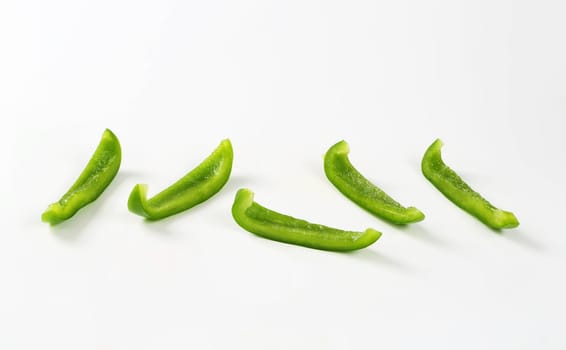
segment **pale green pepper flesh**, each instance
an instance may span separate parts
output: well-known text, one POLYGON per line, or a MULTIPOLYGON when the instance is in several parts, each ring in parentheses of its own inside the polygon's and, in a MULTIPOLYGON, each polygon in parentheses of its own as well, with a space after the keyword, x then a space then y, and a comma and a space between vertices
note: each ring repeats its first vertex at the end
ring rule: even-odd
POLYGON ((128 201, 128 207, 130 211, 151 220, 158 220, 173 215, 191 208, 207 200, 217 193, 225 185, 229 178, 231 172, 233 159, 233 151, 232 146, 229 140, 225 139, 220 144, 213 152, 213 153, 195 168, 172 185, 150 199, 147 199, 147 185, 143 184, 136 185, 131 192, 128 201))
POLYGON ((423 157, 421 165, 424 176, 444 195, 455 204, 470 214, 474 216, 488 226, 494 229, 513 228, 518 226, 519 222, 513 213, 499 209, 494 206, 462 180, 460 176, 444 163, 441 156, 442 141, 438 138, 426 151, 423 157))
POLYGON ((364 209, 376 216, 395 224, 407 224, 417 222, 423 220, 425 216, 421 211, 414 207, 404 207, 375 185, 368 180, 352 166, 348 158, 349 150, 349 146, 345 141, 341 141, 330 147, 326 153, 324 159, 324 170, 327 177, 332 184, 343 194, 352 201, 364 209))
POLYGON ((79 177, 71 187, 62 197, 59 201, 49 205, 47 209, 42 215, 42 221, 55 225, 70 218, 80 209, 97 199, 112 181, 117 173, 119 169, 121 161, 121 148, 118 138, 107 128, 103 134, 98 146, 91 158, 79 177))
POLYGON ((370 228, 363 232, 345 231, 317 224, 312 223, 273 211, 262 206, 254 201, 254 193, 248 189, 241 189, 237 192, 232 209, 232 214, 236 222, 244 229, 259 236, 273 240, 316 249, 334 251, 349 251, 364 248, 372 244, 380 237, 381 233, 370 228))

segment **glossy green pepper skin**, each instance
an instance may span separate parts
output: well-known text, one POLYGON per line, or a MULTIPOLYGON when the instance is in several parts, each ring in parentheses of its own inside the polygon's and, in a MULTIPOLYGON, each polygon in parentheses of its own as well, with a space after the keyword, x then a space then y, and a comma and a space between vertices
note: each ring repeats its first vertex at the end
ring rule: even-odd
POLYGON ((273 211, 262 206, 254 201, 254 193, 248 189, 240 189, 237 193, 232 208, 232 215, 236 222, 244 229, 259 236, 273 240, 316 249, 334 251, 350 251, 364 248, 372 244, 380 237, 381 233, 370 228, 363 232, 345 231, 317 224, 312 223, 273 211))
POLYGON ((407 224, 417 222, 423 220, 425 216, 421 211, 414 207, 405 208, 379 188, 368 180, 353 167, 348 158, 349 151, 349 146, 345 141, 341 141, 329 148, 324 157, 324 170, 327 177, 332 184, 343 194, 352 201, 364 209, 376 216, 395 224, 407 224))
POLYGON ((496 208, 489 202, 462 180, 460 176, 444 163, 441 156, 441 149, 444 143, 438 139, 428 147, 423 157, 421 165, 424 176, 444 195, 455 204, 477 218, 488 226, 494 229, 513 228, 518 226, 519 222, 513 213, 496 208))
POLYGON ((231 172, 233 160, 233 151, 231 143, 228 139, 224 139, 209 157, 183 177, 172 185, 150 199, 147 199, 147 185, 143 184, 136 185, 131 192, 128 202, 128 207, 130 211, 151 220, 158 220, 173 215, 191 208, 205 201, 210 198, 219 191, 225 185, 229 178, 231 172))
POLYGON ((79 177, 71 187, 62 197, 59 201, 49 205, 47 209, 42 215, 42 221, 55 225, 72 217, 78 210, 97 199, 112 181, 117 173, 121 163, 121 147, 118 139, 112 131, 106 129, 103 134, 98 146, 91 158, 79 177))

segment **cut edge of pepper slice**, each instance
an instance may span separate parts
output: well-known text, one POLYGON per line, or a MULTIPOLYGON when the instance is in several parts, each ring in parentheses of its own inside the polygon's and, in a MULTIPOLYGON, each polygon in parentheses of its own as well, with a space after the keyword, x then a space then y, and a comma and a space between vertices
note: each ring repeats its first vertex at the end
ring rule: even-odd
POLYGON ((486 225, 493 229, 497 230, 509 228, 514 228, 519 226, 519 222, 515 215, 511 212, 500 209, 494 206, 477 192, 470 187, 457 173, 445 164, 442 158, 441 150, 444 144, 441 139, 436 139, 426 150, 421 162, 422 173, 442 194, 456 205, 478 219, 486 225))
POLYGON ((265 238, 285 243, 303 246, 320 250, 337 251, 349 251, 361 249, 369 246, 380 238, 381 232, 369 228, 362 232, 346 231, 312 223, 267 209, 254 201, 254 194, 250 189, 242 188, 237 191, 232 208, 232 215, 237 224, 249 232, 265 238))
POLYGON ((87 164, 75 182, 63 196, 57 202, 50 204, 41 217, 42 221, 54 225, 58 224, 72 217, 82 208, 98 198, 110 184, 118 172, 121 162, 121 148, 119 140, 113 132, 106 128, 97 147, 87 164))
POLYGON ((149 220, 157 220, 180 213, 193 207, 207 200, 220 191, 227 182, 230 176, 233 162, 233 149, 229 139, 224 139, 210 155, 198 165, 176 182, 151 198, 147 200, 147 190, 148 186, 145 184, 139 184, 135 185, 130 194, 128 201, 128 208, 131 212, 144 217, 149 220))
POLYGON ((344 139, 330 147, 324 157, 324 169, 327 178, 343 195, 362 208, 374 215, 395 224, 402 225, 422 221, 425 217, 424 213, 415 207, 404 207, 392 198, 381 189, 364 177, 350 162, 348 156, 350 149, 348 144, 344 139))

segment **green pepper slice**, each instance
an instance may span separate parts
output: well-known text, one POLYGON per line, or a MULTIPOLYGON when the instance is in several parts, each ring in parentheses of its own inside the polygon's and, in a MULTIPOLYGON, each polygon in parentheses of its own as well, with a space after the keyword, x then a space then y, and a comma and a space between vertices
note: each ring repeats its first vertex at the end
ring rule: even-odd
POLYGON ((237 193, 232 208, 232 215, 236 222, 244 229, 259 236, 273 240, 322 250, 337 251, 349 251, 364 248, 372 244, 381 236, 380 232, 370 228, 363 232, 345 231, 317 224, 312 223, 273 211, 262 206, 254 201, 254 193, 248 189, 240 189, 237 193))
POLYGON ((332 184, 343 194, 352 201, 372 214, 395 224, 405 224, 417 222, 423 220, 425 216, 421 211, 414 207, 405 208, 382 190, 368 180, 353 167, 349 160, 348 156, 350 149, 346 141, 340 141, 328 149, 324 157, 324 170, 327 177, 332 184))
POLYGON ((78 178, 68 191, 63 195, 59 201, 49 205, 45 212, 42 215, 42 221, 55 225, 72 217, 78 210, 97 199, 112 181, 117 173, 121 163, 121 147, 118 139, 112 131, 106 129, 103 134, 98 146, 84 169, 78 178))
POLYGON ((233 160, 233 151, 231 143, 228 139, 224 139, 220 144, 212 153, 212 154, 187 174, 172 185, 150 199, 147 199, 147 185, 143 184, 137 184, 132 190, 128 200, 128 207, 130 211, 151 220, 158 220, 173 215, 191 208, 205 201, 210 198, 219 191, 225 185, 229 178, 231 172, 233 160))
POLYGON ((441 150, 443 143, 439 138, 429 146, 424 155, 421 164, 423 175, 445 196, 455 204, 477 218, 485 224, 493 229, 512 228, 516 227, 520 224, 513 213, 496 208, 489 202, 462 180, 460 176, 444 163, 441 156, 441 150))

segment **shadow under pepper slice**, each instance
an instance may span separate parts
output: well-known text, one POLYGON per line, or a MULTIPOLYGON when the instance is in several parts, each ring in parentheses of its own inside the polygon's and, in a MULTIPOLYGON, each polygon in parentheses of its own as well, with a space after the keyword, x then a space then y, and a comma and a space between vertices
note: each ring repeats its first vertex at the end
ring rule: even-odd
POLYGON ((423 157, 421 165, 424 176, 444 195, 455 204, 493 229, 512 228, 516 227, 520 224, 513 213, 496 208, 489 202, 462 180, 460 176, 444 163, 441 156, 441 149, 444 143, 438 138, 426 151, 423 157))
POLYGON ((232 214, 236 222, 244 229, 259 236, 273 240, 317 249, 333 251, 349 251, 364 248, 372 244, 380 237, 381 233, 370 228, 363 232, 345 231, 318 224, 312 223, 273 211, 262 206, 254 201, 254 193, 248 189, 240 189, 237 193, 232 208, 232 214))
POLYGON ((405 224, 417 222, 424 219, 424 214, 415 207, 404 207, 367 179, 353 167, 348 158, 349 151, 349 146, 345 141, 341 141, 330 147, 326 153, 324 159, 324 167, 325 173, 330 182, 343 194, 352 201, 358 205, 376 216, 396 224, 405 224))
POLYGON ((94 153, 79 177, 67 192, 62 197, 59 201, 49 205, 47 209, 42 215, 42 221, 55 225, 72 217, 78 210, 97 199, 112 181, 117 173, 119 169, 121 161, 121 148, 118 138, 107 128, 103 134, 98 146, 94 153))
POLYGON ((232 146, 229 140, 225 138, 209 157, 183 177, 172 185, 150 199, 147 199, 147 185, 143 184, 136 185, 131 192, 128 201, 128 207, 130 211, 151 220, 156 220, 161 219, 191 208, 205 201, 218 192, 225 184, 228 180, 231 172, 233 159, 233 151, 232 146))

